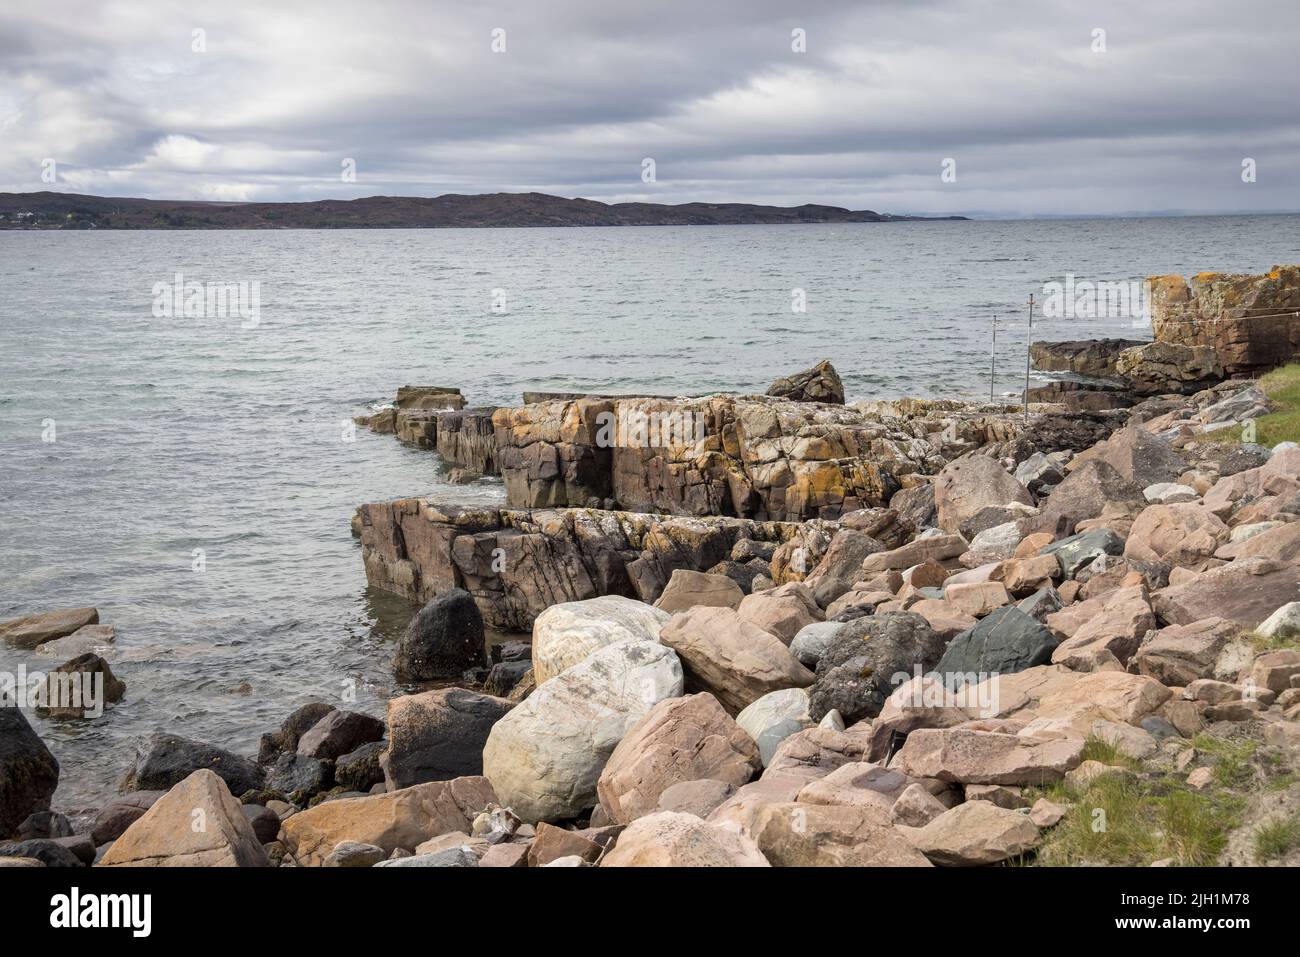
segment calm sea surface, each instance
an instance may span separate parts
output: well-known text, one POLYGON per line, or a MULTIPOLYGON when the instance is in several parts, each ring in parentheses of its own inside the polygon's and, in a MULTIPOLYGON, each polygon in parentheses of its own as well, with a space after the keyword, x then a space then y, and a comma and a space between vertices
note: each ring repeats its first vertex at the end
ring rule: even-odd
MULTIPOLYGON (((368 590, 348 521, 358 502, 429 494, 457 503, 502 501, 500 483, 451 486, 437 457, 360 430, 350 442, 343 424, 404 384, 459 385, 471 403, 517 403, 524 388, 672 393, 765 389, 774 377, 830 357, 851 398, 987 395, 990 321, 996 313, 1019 324, 1000 331, 998 393, 1014 390, 1023 374, 1024 301, 1053 279, 1132 280, 1154 273, 1255 272, 1300 259, 1300 216, 1086 221, 915 223, 802 226, 267 232, 0 232, 0 618, 66 606, 95 605, 119 633, 112 666, 128 685, 127 699, 94 721, 32 721, 64 768, 56 806, 73 812, 100 804, 132 760, 134 740, 158 727, 251 754, 260 735, 309 697, 337 702, 345 687, 356 686, 357 706, 378 714, 395 690, 388 661, 412 606, 368 590), (179 272, 187 282, 260 283, 259 321, 154 317, 154 284, 172 284, 179 272), (792 312, 795 290, 804 290, 806 312, 792 312)), ((1045 321, 1035 338, 1150 335, 1127 319, 1045 321)), ((2 647, 0 671, 52 666, 59 661, 2 647)))

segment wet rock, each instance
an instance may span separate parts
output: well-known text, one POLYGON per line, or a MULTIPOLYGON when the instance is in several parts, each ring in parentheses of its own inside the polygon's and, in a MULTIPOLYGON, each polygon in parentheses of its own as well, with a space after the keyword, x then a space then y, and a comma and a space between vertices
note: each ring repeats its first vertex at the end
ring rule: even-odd
POLYGON ((85 626, 99 623, 98 609, 87 607, 61 610, 35 614, 0 622, 0 641, 21 649, 35 649, 42 643, 68 636, 85 626))
POLYGON ((376 785, 384 782, 384 773, 379 759, 386 749, 385 742, 379 741, 366 743, 337 759, 334 768, 334 779, 338 785, 352 791, 367 792, 376 785))
POLYGON ((168 790, 187 779, 197 770, 210 769, 221 778, 232 793, 238 794, 262 788, 264 777, 263 769, 249 760, 214 746, 162 732, 155 732, 138 746, 134 763, 124 783, 124 790, 168 790))
POLYGON ((487 694, 499 697, 505 697, 524 679, 525 675, 531 674, 532 668, 530 660, 515 660, 498 662, 492 666, 483 684, 483 690, 487 694))
POLYGON ((315 758, 295 753, 285 753, 280 756, 267 772, 265 785, 267 789, 282 795, 292 804, 305 804, 314 796, 330 789, 333 785, 331 770, 328 763, 315 758))
POLYGON ((377 718, 360 712, 335 710, 328 713, 299 738, 297 754, 324 760, 333 760, 354 750, 364 744, 383 739, 385 725, 377 718))
POLYGON ((258 757, 258 764, 272 764, 280 753, 296 751, 300 737, 336 708, 332 705, 318 702, 310 702, 297 708, 284 721, 277 731, 262 735, 258 757))
POLYGON ((59 777, 59 763, 31 727, 20 709, 8 703, 0 705, 0 836, 12 835, 26 818, 35 812, 49 810, 51 797, 56 789, 59 777))
POLYGON ((47 675, 42 688, 42 697, 37 706, 38 713, 54 717, 97 717, 109 704, 119 702, 126 694, 126 684, 115 676, 107 661, 98 655, 88 652, 62 664, 47 675))
POLYGON ((482 617, 472 596, 462 589, 452 589, 428 602, 412 620, 400 641, 394 661, 394 671, 401 680, 426 680, 457 676, 467 668, 485 666, 487 662, 484 646, 484 626, 482 617))
POLYGON ((106 656, 110 653, 114 646, 116 634, 114 626, 101 624, 84 625, 68 636, 42 642, 35 650, 40 654, 65 660, 89 653, 106 656))
POLYGON ((243 804, 241 808, 259 843, 266 844, 275 841, 280 827, 280 818, 272 811, 263 806, 254 804, 243 804))

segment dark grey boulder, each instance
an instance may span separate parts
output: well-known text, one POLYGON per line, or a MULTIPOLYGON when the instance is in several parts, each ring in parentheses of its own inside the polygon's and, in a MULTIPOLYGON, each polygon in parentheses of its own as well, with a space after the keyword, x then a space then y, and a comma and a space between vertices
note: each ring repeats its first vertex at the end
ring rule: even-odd
POLYGON ((139 790, 116 799, 97 813, 91 825, 91 837, 97 847, 115 840, 122 834, 167 792, 163 790, 139 790))
POLYGON ((492 726, 511 709, 511 703, 505 699, 456 688, 447 688, 394 699, 389 702, 388 721, 388 749, 380 758, 388 791, 428 782, 482 774, 482 753, 492 726))
POLYGON ((297 749, 298 754, 325 760, 333 760, 354 750, 365 743, 381 740, 384 734, 384 723, 379 719, 361 712, 335 710, 327 714, 300 738, 297 749))
POLYGON ((493 666, 483 684, 484 693, 500 697, 506 697, 532 667, 530 660, 501 661, 493 666))
POLYGON ((1119 556, 1124 552, 1125 539, 1112 530, 1104 527, 1092 529, 1070 536, 1041 549, 1040 554, 1051 554, 1056 557, 1066 579, 1074 578, 1080 571, 1101 555, 1119 556))
POLYGON ((1064 600, 1054 586, 1049 584, 1018 602, 1016 606, 1027 615, 1037 621, 1044 624, 1048 616, 1064 608, 1064 600))
POLYGON ((22 822, 35 812, 49 809, 51 798, 58 784, 60 765, 32 728, 20 709, 9 703, 0 704, 0 837, 14 834, 22 822))
POLYGON ((258 764, 272 764, 281 753, 295 751, 301 737, 329 713, 335 710, 335 705, 318 702, 310 702, 299 707, 288 716, 277 731, 263 734, 259 749, 258 764))
POLYGON ((901 520, 908 523, 917 530, 937 526, 937 512, 935 492, 933 484, 927 483, 911 488, 903 489, 895 493, 889 500, 889 508, 896 512, 901 520))
POLYGON ((1046 627, 1013 604, 995 610, 952 640, 935 669, 946 678, 959 674, 1010 674, 1049 662, 1058 640, 1046 627))
POLYGON ((124 790, 168 790, 197 770, 207 768, 220 776, 234 796, 260 788, 264 779, 264 770, 254 762, 212 745, 163 732, 155 732, 138 746, 135 762, 124 783, 124 790))
POLYGON ((73 835, 73 829, 68 817, 58 812, 47 810, 33 813, 18 826, 17 835, 20 839, 53 839, 69 837, 73 835))
POLYGON ((484 627, 481 614, 472 596, 462 589, 453 589, 428 602, 414 617, 400 641, 394 661, 394 670, 398 679, 416 681, 458 676, 470 667, 484 667, 488 664, 484 644, 484 627))
POLYGON ((908 612, 894 612, 862 618, 842 625, 818 662, 815 681, 810 690, 810 718, 818 723, 831 709, 838 710, 846 725, 877 715, 889 694, 904 680, 910 679, 916 666, 928 672, 943 653, 944 641, 920 615, 908 612))
MULTIPOLYGON (((82 867, 84 863, 71 848, 55 839, 31 839, 28 840, 0 843, 0 857, 11 857, 32 858, 40 861, 48 867, 82 867)), ((93 846, 91 850, 93 861, 93 846)))
POLYGON ((281 755, 267 771, 264 789, 281 794, 288 802, 301 806, 317 794, 330 789, 333 785, 332 771, 329 762, 297 753, 287 753, 281 755))
POLYGON ((261 805, 253 804, 246 804, 241 806, 245 817, 252 829, 259 843, 266 844, 276 840, 280 829, 280 818, 275 812, 261 805))
POLYGON ((383 741, 369 742, 336 760, 334 771, 334 780, 339 786, 358 791, 368 791, 376 784, 384 781, 384 774, 379 760, 387 745, 383 741))

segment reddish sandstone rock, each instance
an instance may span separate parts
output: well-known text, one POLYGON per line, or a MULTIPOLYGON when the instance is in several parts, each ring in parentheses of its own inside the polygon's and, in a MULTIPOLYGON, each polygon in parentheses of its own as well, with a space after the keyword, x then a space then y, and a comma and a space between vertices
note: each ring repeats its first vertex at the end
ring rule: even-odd
POLYGON ((1012 502, 1032 506, 1035 502, 1028 490, 995 460, 987 456, 973 455, 954 461, 944 468, 934 480, 935 497, 939 527, 951 533, 958 532, 963 521, 972 518, 983 509, 990 507, 1000 507, 1012 502))
POLYGON ((1154 505, 1144 510, 1135 521, 1125 544, 1124 557, 1133 561, 1159 563, 1199 569, 1206 567, 1207 562, 1228 539, 1229 529, 1209 508, 1198 503, 1188 502, 1169 505, 1154 505))

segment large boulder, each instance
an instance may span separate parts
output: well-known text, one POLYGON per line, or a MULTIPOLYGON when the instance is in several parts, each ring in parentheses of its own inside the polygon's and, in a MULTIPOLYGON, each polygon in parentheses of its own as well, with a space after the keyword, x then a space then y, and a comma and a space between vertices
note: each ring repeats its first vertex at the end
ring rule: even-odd
POLYGON ((384 723, 379 719, 362 712, 335 710, 329 712, 300 737, 296 751, 297 754, 321 760, 334 760, 353 751, 364 744, 381 740, 384 734, 384 723))
POLYGON ((264 770, 252 761, 212 745, 161 732, 155 732, 138 745, 134 763, 125 780, 124 790, 168 790, 202 768, 212 770, 222 779, 233 794, 239 795, 263 786, 264 770))
POLYGON ((943 866, 970 866, 994 864, 1018 857, 1036 846, 1039 840, 1039 830, 1026 815, 1000 807, 988 801, 969 801, 949 810, 921 828, 909 833, 909 840, 933 863, 943 866))
POLYGON ((304 866, 322 866, 339 842, 350 841, 378 846, 388 855, 399 848, 412 852, 425 841, 452 832, 470 833, 475 818, 488 807, 500 803, 489 781, 483 777, 465 777, 446 781, 424 783, 381 795, 330 800, 284 818, 280 840, 297 863, 304 866))
POLYGON ((698 606, 737 608, 745 596, 744 591, 734 580, 724 575, 707 573, 685 569, 674 569, 666 587, 655 604, 655 608, 669 615, 698 606))
POLYGON ((1057 646, 1050 661, 1080 670, 1094 670, 1097 663, 1108 663, 1111 655, 1122 665, 1126 665, 1148 632, 1157 626, 1156 619, 1149 603, 1145 584, 1136 584, 1105 594, 1100 611, 1085 622, 1057 646))
POLYGON ((674 616, 662 630, 659 640, 680 654, 691 688, 711 691, 730 712, 737 713, 769 692, 791 687, 805 687, 812 684, 814 676, 795 659, 781 640, 739 616, 737 612, 727 608, 698 607, 674 616))
POLYGON ((664 811, 641 817, 629 825, 620 835, 617 843, 601 862, 601 867, 766 867, 770 865, 751 838, 736 830, 717 823, 707 822, 693 815, 664 811))
POLYGON ((538 616, 533 627, 532 656, 534 676, 539 685, 586 658, 595 651, 614 643, 630 639, 657 641, 662 627, 670 618, 668 613, 645 603, 618 595, 610 595, 577 602, 568 602, 554 605, 538 616))
POLYGON ((1071 472, 1094 460, 1104 461, 1125 479, 1144 488, 1157 484, 1175 482, 1188 468, 1187 463, 1169 442, 1138 426, 1129 426, 1114 433, 1111 437, 1076 455, 1068 467, 1071 472))
POLYGON ((787 377, 778 378, 767 391, 766 395, 799 401, 828 403, 843 405, 845 400, 844 389, 840 377, 829 360, 823 360, 815 366, 787 377))
POLYGON ((100 866, 225 867, 233 866, 246 867, 268 866, 269 862, 240 804, 231 794, 222 778, 208 768, 195 771, 173 787, 117 838, 99 862, 100 866))
POLYGON ((757 745, 764 766, 771 761, 782 741, 791 735, 811 726, 812 722, 808 715, 809 705, 808 692, 802 688, 788 688, 769 693, 746 707, 736 718, 737 723, 757 745))
POLYGON ((1085 738, 1074 735, 1052 735, 1034 736, 956 727, 952 728, 925 728, 912 731, 896 756, 894 766, 907 775, 965 784, 1025 786, 1043 786, 1060 780, 1083 760, 1085 738))
POLYGON ((1125 477, 1106 461, 1092 460, 1073 470, 1052 492, 1040 514, 1028 520, 1022 530, 1027 534, 1038 532, 1050 532, 1060 539, 1073 535, 1079 522, 1099 517, 1107 505, 1131 505, 1139 509, 1146 505, 1142 486, 1125 477))
POLYGON ((991 674, 1009 674, 1048 663, 1059 640, 1042 624, 1016 606, 1006 606, 993 611, 971 628, 956 637, 946 648, 935 670, 944 675, 970 675, 985 676, 991 674))
POLYGON ((45 642, 71 635, 84 626, 99 623, 98 609, 85 607, 35 614, 0 622, 0 641, 21 649, 33 649, 45 642))
POLYGON ((923 617, 906 611, 865 617, 845 624, 818 663, 815 680, 810 692, 810 718, 817 723, 832 709, 837 710, 847 725, 878 714, 887 697, 898 684, 911 677, 917 667, 926 672, 937 663, 943 652, 945 642, 923 617))
POLYGON ((458 688, 448 688, 390 699, 387 710, 387 729, 388 747, 379 758, 387 790, 392 791, 417 784, 482 774, 482 753, 491 729, 513 706, 507 700, 458 688))
POLYGON ((1151 605, 1162 624, 1188 624, 1214 617, 1222 617, 1252 630, 1279 607, 1295 597, 1296 583, 1300 578, 1300 566, 1259 557, 1235 560, 1224 566, 1202 572, 1188 581, 1161 589, 1151 594, 1151 605))
POLYGON ((823 620, 824 616, 817 603, 810 588, 802 582, 791 582, 773 589, 745 596, 737 609, 739 616, 780 639, 784 644, 789 645, 798 632, 806 625, 823 620))
POLYGON ((1141 644, 1135 656, 1136 667, 1140 674, 1150 676, 1169 686, 1184 687, 1196 679, 1217 677, 1216 664, 1225 648, 1239 636, 1242 629, 1235 623, 1216 617, 1181 625, 1171 625, 1156 631, 1141 644))
POLYGON ((836 634, 841 626, 842 622, 832 620, 816 622, 803 626, 788 646, 791 654, 809 669, 815 669, 818 661, 833 641, 836 634))
POLYGON ((1225 371, 1211 347, 1156 341, 1124 350, 1117 359, 1116 366, 1118 375, 1129 382, 1134 391, 1140 396, 1152 396, 1172 393, 1193 394, 1214 384, 1223 378, 1225 371))
POLYGON ((483 618, 474 599, 465 589, 453 588, 428 602, 414 617, 400 640, 394 660, 394 671, 399 679, 415 681, 459 676, 467 669, 487 665, 483 618))
POLYGON ((935 496, 939 527, 951 533, 959 532, 963 522, 974 517, 985 508, 1005 506, 1013 501, 1033 507, 1034 501, 1028 490, 993 458, 981 455, 972 455, 955 461, 946 466, 934 480, 935 496))
POLYGON ((731 718, 712 695, 703 693, 659 702, 633 726, 612 753, 599 778, 597 789, 601 804, 610 820, 622 825, 655 811, 665 791, 681 782, 708 779, 739 787, 761 770, 758 748, 752 738, 731 718))
POLYGON ((1230 530, 1210 509, 1199 503, 1187 502, 1167 505, 1153 505, 1144 510, 1134 522, 1124 549, 1124 557, 1131 561, 1165 564, 1200 570, 1207 566, 1218 548, 1228 540, 1230 530))
POLYGON ((1039 554, 1056 556, 1063 579, 1073 579, 1079 572, 1104 555, 1117 556, 1123 554, 1126 541, 1110 528, 1101 527, 1091 529, 1069 536, 1043 548, 1039 554))
POLYGON ((628 639, 601 649, 576 665, 543 684, 493 726, 483 752, 484 772, 506 805, 527 822, 573 818, 596 803, 598 778, 614 749, 636 722, 662 700, 680 696, 683 691, 682 665, 671 647, 638 639, 628 639))
POLYGON ((21 710, 10 701, 0 702, 0 838, 16 833, 20 824, 34 812, 48 810, 59 779, 59 763, 31 727, 21 710))
POLYGON ((751 832, 760 850, 772 865, 778 867, 861 866, 865 867, 898 866, 931 866, 926 858, 895 828, 890 825, 887 815, 873 808, 857 806, 800 803, 770 803, 757 811, 751 832))

